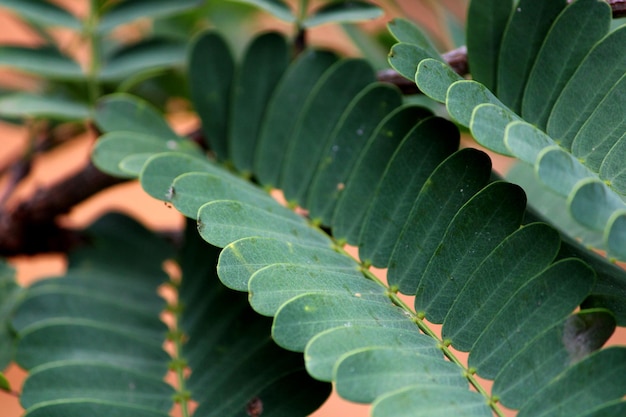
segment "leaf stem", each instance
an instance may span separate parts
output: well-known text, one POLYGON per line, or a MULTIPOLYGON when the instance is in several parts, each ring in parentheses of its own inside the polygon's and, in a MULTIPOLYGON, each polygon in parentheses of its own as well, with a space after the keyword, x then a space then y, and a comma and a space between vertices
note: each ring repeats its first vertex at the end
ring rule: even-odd
MULTIPOLYGON (((169 369, 174 370, 176 377, 176 393, 173 400, 180 406, 180 413, 181 417, 190 417, 189 407, 188 407, 191 396, 189 392, 186 388, 186 380, 185 371, 187 364, 182 355, 185 336, 180 327, 180 323, 182 316, 183 308, 177 300, 176 303, 169 306, 167 311, 172 314, 173 320, 169 334, 167 338, 173 342, 173 359, 169 369)), ((175 290, 178 298, 178 283, 170 278, 170 287, 175 290)))
MULTIPOLYGON (((409 306, 397 295, 397 291, 390 287, 373 273, 367 265, 357 259, 355 259, 359 264, 365 277, 377 283, 386 289, 387 294, 392 303, 403 309, 409 315, 420 330, 426 335, 436 340, 445 357, 458 366, 463 369, 463 374, 476 391, 485 397, 489 406, 497 417, 505 417, 503 412, 498 405, 496 399, 490 395, 487 391, 474 376, 474 372, 466 367, 464 363, 459 359, 449 347, 449 343, 443 340, 429 327, 422 316, 417 313, 409 306)), ((335 241, 336 249, 345 255, 354 259, 354 257, 344 249, 342 245, 335 241)))

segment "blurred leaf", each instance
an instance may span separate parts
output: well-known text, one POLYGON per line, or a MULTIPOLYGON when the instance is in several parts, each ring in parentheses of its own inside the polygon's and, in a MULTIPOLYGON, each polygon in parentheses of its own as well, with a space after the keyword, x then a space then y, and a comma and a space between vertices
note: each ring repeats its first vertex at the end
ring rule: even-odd
POLYGON ((140 1, 128 0, 115 2, 110 8, 105 9, 99 22, 97 29, 98 32, 108 32, 120 25, 128 23, 137 19, 156 18, 174 15, 199 6, 203 4, 203 0, 144 0, 140 1))
POLYGON ((384 11, 379 7, 373 4, 364 1, 352 0, 330 2, 316 10, 301 23, 303 27, 308 28, 329 23, 350 22, 355 22, 374 19, 383 15, 384 11))
POLYGON ((83 26, 82 22, 75 16, 63 8, 51 2, 44 0, 0 0, 0 7, 6 7, 16 12, 22 17, 35 23, 47 26, 61 26, 75 30, 81 30, 83 26))
POLYGON ((388 69, 387 55, 388 55, 386 50, 378 40, 372 34, 367 32, 359 25, 351 23, 344 23, 340 26, 348 36, 352 42, 358 49, 364 58, 377 70, 388 69))
POLYGON ((107 81, 120 80, 129 77, 135 77, 140 73, 157 69, 161 69, 182 66, 186 59, 186 42, 161 39, 147 39, 137 43, 124 47, 108 57, 99 74, 100 79, 107 81))
POLYGON ((277 18, 287 22, 292 23, 296 21, 296 17, 293 13, 288 4, 281 0, 229 0, 254 6, 268 12, 277 18))
POLYGON ((47 96, 25 93, 16 93, 11 95, 0 96, 0 114, 4 117, 17 117, 21 118, 40 117, 56 120, 85 120, 91 115, 90 108, 86 104, 74 101, 61 97, 47 96))
POLYGON ((44 77, 58 79, 78 81, 82 80, 86 77, 79 64, 70 58, 60 53, 58 49, 50 46, 46 46, 35 48, 31 48, 15 46, 0 46, 0 66, 6 66, 44 77))

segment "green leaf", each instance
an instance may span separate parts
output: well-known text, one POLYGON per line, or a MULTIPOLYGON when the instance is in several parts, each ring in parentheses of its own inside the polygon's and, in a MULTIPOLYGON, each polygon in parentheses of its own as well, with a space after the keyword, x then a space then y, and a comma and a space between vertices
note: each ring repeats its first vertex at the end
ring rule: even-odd
POLYGON ((470 148, 458 151, 437 167, 428 179, 427 184, 416 199, 406 224, 396 244, 390 260, 387 279, 390 285, 395 286, 404 294, 415 294, 419 280, 439 246, 450 223, 459 210, 470 198, 487 184, 491 171, 490 158, 483 152, 470 148))
POLYGON ((447 417, 453 415, 457 417, 489 417, 493 415, 481 394, 462 388, 452 388, 447 386, 431 385, 414 385, 388 394, 377 399, 373 404, 372 417, 379 417, 391 416, 400 417, 447 417))
MULTIPOLYGON (((207 202, 218 200, 228 200, 237 199, 238 201, 254 205, 268 212, 275 212, 286 214, 281 206, 267 193, 237 178, 226 178, 210 173, 191 172, 180 176, 174 180, 170 190, 172 196, 170 200, 181 213, 193 219, 197 219, 199 209, 207 202)), ((291 217, 297 219, 295 212, 291 217)), ((155 164, 153 170, 159 168, 155 164)), ((146 174, 145 178, 153 177, 146 174)))
POLYGON ((478 143, 493 151, 506 156, 511 156, 505 142, 505 132, 508 125, 512 122, 521 120, 517 115, 503 106, 490 103, 483 103, 474 108, 469 124, 472 135, 478 143))
MULTIPOLYGON (((16 335, 10 324, 15 306, 22 289, 15 283, 15 270, 3 261, 0 261, 0 369, 4 369, 12 360, 15 353, 15 349, 16 335)), ((8 390, 8 381, 2 381, 3 377, 0 372, 0 389, 4 389, 8 390)))
POLYGON ((594 46, 565 86, 553 108, 547 124, 547 133, 566 149, 570 149, 572 143, 576 135, 594 111, 623 76, 626 71, 626 58, 622 52, 623 46, 626 41, 626 26, 622 26, 609 34, 594 46), (597 70, 603 68, 602 72, 597 70))
POLYGON ((195 229, 195 225, 191 221, 187 223, 186 238, 180 261, 183 276, 179 297, 185 306, 181 329, 190 339, 183 347, 184 356, 193 371, 186 385, 199 405, 196 414, 207 416, 241 416, 249 403, 258 402, 263 408, 263 415, 307 416, 325 401, 331 390, 330 384, 316 381, 306 375, 302 355, 283 351, 271 340, 270 333, 271 320, 256 314, 249 308, 246 295, 235 293, 220 285, 216 277, 215 260, 220 251, 202 242, 195 229), (197 262, 201 257, 209 262, 197 262))
POLYGON ((276 203, 276 212, 270 212, 251 204, 243 203, 238 201, 218 200, 206 204, 200 208, 198 215, 198 230, 201 236, 210 243, 219 247, 224 247, 239 239, 249 237, 269 237, 282 239, 290 242, 323 246, 329 243, 329 238, 319 230, 310 228, 302 218, 298 219, 284 214, 286 212, 293 213, 288 209, 283 207, 276 203))
POLYGON ((7 391, 8 393, 11 389, 10 384, 8 380, 4 375, 4 374, 0 372, 0 390, 7 391))
POLYGON ((145 0, 140 2, 132 1, 123 1, 115 3, 104 11, 97 27, 97 31, 101 33, 105 32, 109 32, 119 25, 126 24, 138 19, 153 18, 159 18, 181 13, 199 6, 203 3, 202 0, 145 0))
POLYGON ((0 115, 7 117, 27 118, 34 117, 40 117, 58 120, 84 120, 90 117, 90 110, 87 104, 60 97, 39 95, 25 93, 15 93, 0 97, 0 115))
POLYGON ((454 124, 445 119, 432 117, 421 121, 409 132, 398 146, 387 166, 382 178, 374 192, 372 203, 369 208, 359 240, 359 259, 378 267, 387 267, 398 236, 405 225, 414 201, 434 169, 445 159, 458 149, 460 139, 458 130, 454 124), (416 167, 407 173, 407 166, 416 167), (406 178, 401 183, 397 182, 400 177, 406 178))
POLYGON ((585 122, 574 138, 572 145, 572 154, 583 161, 584 164, 594 171, 598 172, 605 156, 618 141, 625 135, 626 129, 626 115, 619 116, 620 113, 615 114, 614 110, 626 107, 626 96, 624 92, 626 89, 626 72, 615 84, 614 87, 610 90, 585 122))
POLYGON ((545 128, 551 111, 562 90, 594 44, 607 34, 611 19, 610 7, 606 3, 595 0, 577 0, 564 9, 558 17, 547 34, 539 51, 532 69, 529 74, 521 106, 521 113, 525 120, 536 125, 540 128, 545 128))
POLYGON ((535 166, 536 174, 541 181, 553 190, 564 197, 568 197, 578 182, 587 178, 593 178, 594 176, 587 168, 579 163, 574 157, 557 146, 552 146, 542 150, 538 157, 535 166))
POLYGON ((400 18, 395 18, 387 24, 387 27, 392 36, 399 42, 418 46, 427 52, 435 58, 441 59, 438 51, 428 36, 417 26, 409 20, 400 18))
POLYGON ((421 61, 417 67, 415 75, 415 81, 421 91, 426 95, 434 100, 441 102, 445 102, 448 89, 453 83, 463 78, 455 72, 445 63, 435 59, 428 58, 421 61))
POLYGON ((313 268, 326 268, 340 273, 353 274, 359 271, 359 266, 356 261, 337 252, 330 244, 326 246, 312 245, 305 245, 269 238, 247 238, 236 241, 225 247, 221 254, 217 268, 219 277, 223 284, 230 288, 241 291, 247 291, 250 279, 254 273, 270 265, 287 263, 292 266, 307 266, 313 268))
POLYGON ((491 0, 489 1, 470 1, 467 17, 467 37, 468 63, 474 80, 480 82, 493 92, 497 93, 496 86, 498 75, 498 61, 503 34, 513 10, 513 0, 491 0))
POLYGON ((9 67, 48 78, 55 79, 75 81, 80 81, 84 79, 85 75, 78 63, 60 52, 59 50, 51 46, 46 46, 35 48, 31 48, 15 46, 0 46, 0 66, 9 67))
POLYGON ((555 378, 547 387, 534 397, 519 412, 520 417, 543 415, 548 415, 556 417, 583 416, 605 403, 621 399, 626 393, 626 380, 621 377, 626 370, 626 349, 622 347, 610 347, 594 354, 565 371, 559 378, 555 378), (593 384, 588 383, 593 380, 593 384))
POLYGON ((498 396, 504 406, 519 409, 548 384, 569 366, 578 362, 594 351, 600 348, 612 334, 615 328, 615 319, 609 312, 600 310, 583 310, 556 323, 535 336, 525 345, 521 351, 498 372, 493 387, 493 394, 498 396), (525 363, 522 368, 517 363, 525 363))
POLYGON ((366 300, 354 296, 336 295, 330 296, 322 294, 310 293, 292 299, 281 307, 276 315, 272 329, 272 335, 276 343, 288 350, 303 351, 308 341, 314 336, 322 331, 338 327, 349 327, 353 325, 394 328, 410 330, 415 330, 415 325, 401 309, 393 305, 386 296, 382 295, 377 301, 372 298, 366 300))
POLYGON ((79 19, 64 8, 45 0, 1 0, 0 6, 10 9, 18 13, 22 17, 32 22, 46 26, 60 26, 75 30, 81 30, 83 26, 79 19))
POLYGON ((515 8, 502 37, 498 62, 497 83, 496 90, 501 101, 519 115, 521 107, 524 90, 530 73, 543 42, 553 23, 559 14, 566 6, 566 0, 547 0, 538 2, 534 0, 520 0, 515 8))
POLYGON ((626 132, 610 150, 607 154, 602 163, 599 173, 600 178, 606 181, 610 187, 618 193, 623 195, 626 194, 626 166, 622 163, 626 158, 626 132))
POLYGON ((533 336, 545 330, 552 324, 565 318, 589 293, 595 281, 594 272, 584 263, 575 259, 567 259, 554 264, 532 279, 515 293, 493 319, 488 327, 484 329, 473 347, 469 357, 469 366, 477 370, 478 375, 487 378, 494 378, 506 363, 523 349, 531 341, 533 336), (508 335, 503 338, 497 335, 508 335))
POLYGON ((288 4, 281 0, 230 0, 240 3, 248 4, 257 7, 270 13, 274 16, 279 19, 290 23, 294 23, 296 21, 296 17, 293 13, 288 4))
POLYGON ((174 393, 173 388, 164 382, 161 378, 145 375, 115 364, 106 364, 88 361, 75 361, 73 362, 53 363, 34 368, 29 374, 23 388, 24 394, 20 399, 22 406, 27 409, 55 402, 62 398, 66 401, 79 401, 88 397, 90 401, 114 404, 119 403, 141 407, 152 410, 156 413, 167 413, 171 407, 171 398, 174 393))
POLYGON ((434 54, 431 50, 419 45, 404 43, 399 43, 392 46, 388 59, 390 66, 406 78, 412 81, 414 80, 419 62, 425 59, 432 59, 441 61, 442 59, 439 54, 434 54))
POLYGON ((101 80, 108 81, 116 81, 131 77, 135 77, 143 73, 151 72, 160 69, 166 69, 182 66, 186 59, 186 42, 152 38, 148 38, 137 43, 126 46, 115 52, 106 59, 98 75, 101 80))
POLYGON ((607 249, 608 253, 607 256, 611 258, 624 259, 626 256, 626 210, 622 208, 612 214, 607 223, 607 227, 605 229, 605 239, 607 243, 607 249))
POLYGON ((231 128, 229 132, 228 155, 237 169, 244 173, 251 173, 262 120, 269 100, 288 64, 289 56, 289 51, 286 39, 281 34, 271 32, 257 37, 247 49, 242 63, 233 82, 233 86, 229 124, 231 128))
POLYGON ((397 90, 385 84, 373 83, 361 91, 348 106, 328 141, 328 147, 324 150, 311 185, 306 205, 312 218, 319 219, 322 224, 329 225, 338 200, 345 186, 347 178, 357 159, 359 151, 368 140, 384 117, 401 105, 401 96, 397 90))
POLYGON ((309 293, 340 295, 349 295, 365 299, 372 297, 378 299, 385 291, 383 287, 371 281, 364 281, 363 275, 356 270, 343 272, 335 271, 325 268, 316 269, 299 265, 281 264, 274 264, 261 269, 253 274, 249 282, 250 304, 258 313, 268 316, 274 316, 283 304, 299 295, 309 293))
POLYGON ((442 360, 402 349, 382 348, 367 348, 350 352, 341 358, 335 367, 336 387, 338 394, 347 400, 364 403, 370 403, 380 396, 412 385, 441 385, 451 388, 463 388, 467 387, 467 381, 463 376, 456 365, 442 360))
POLYGON ((569 199, 571 214, 578 222, 590 228, 597 230, 604 230, 611 216, 616 210, 623 209, 625 205, 624 201, 607 187, 605 183, 595 179, 589 178, 578 182, 574 188, 569 199), (602 202, 602 204, 597 204, 597 202, 602 202))
POLYGON ((522 161, 534 165, 541 153, 543 149, 557 144, 550 137, 543 132, 532 125, 523 121, 519 120, 508 124, 505 130, 504 139, 504 144, 511 154, 522 161))
POLYGON ((265 185, 273 187, 279 185, 283 159, 275 156, 283 154, 285 149, 289 146, 291 135, 306 102, 322 76, 339 58, 331 52, 316 50, 306 50, 288 67, 273 93, 265 111, 257 145, 255 150, 254 171, 260 182, 265 185))
POLYGON ((357 0, 347 0, 343 1, 334 1, 320 7, 312 12, 313 13, 303 20, 301 24, 304 28, 309 28, 329 23, 348 22, 357 22, 367 20, 376 19, 384 14, 383 9, 371 3, 357 0))
POLYGON ((457 297, 452 307, 445 318, 442 331, 442 337, 451 341, 455 348, 462 351, 469 351, 484 329, 488 326, 490 321, 521 286, 548 267, 555 258, 559 250, 560 240, 558 232, 543 223, 535 223, 523 227, 512 233, 490 253, 468 279, 466 284, 457 297))
POLYGON ((139 171, 132 171, 125 169, 121 166, 122 161, 129 156, 139 155, 146 160, 151 156, 163 152, 181 150, 180 141, 172 140, 164 141, 157 137, 150 135, 136 133, 129 131, 116 131, 101 136, 95 146, 92 152, 92 159, 95 165, 101 170, 111 175, 118 176, 124 178, 134 178, 139 175, 139 171))
POLYGON ((304 106, 292 133, 292 139, 289 145, 280 183, 282 189, 287 200, 304 204, 306 200, 306 194, 314 175, 324 149, 328 148, 327 144, 334 128, 341 120, 342 115, 353 99, 364 87, 375 80, 375 75, 371 67, 364 60, 356 59, 346 59, 336 63, 321 77, 304 106))
POLYGON ((368 206, 372 198, 371 190, 375 188, 383 173, 389 160, 404 137, 420 119, 430 116, 431 114, 428 110, 414 106, 402 106, 395 109, 381 121, 362 149, 345 183, 345 187, 340 197, 332 219, 333 235, 339 239, 344 239, 351 244, 357 243, 368 206))
POLYGON ((76 400, 58 400, 54 402, 46 403, 34 407, 27 411, 25 416, 32 417, 79 417, 89 415, 95 417, 116 416, 131 417, 167 417, 169 413, 158 412, 147 408, 130 405, 81 399, 76 400))
POLYGON ((441 358, 441 352, 434 339, 410 330, 393 328, 360 326, 356 326, 334 328, 320 333, 313 338, 306 346, 305 355, 307 370, 313 376, 321 380, 331 381, 333 377, 333 370, 336 364, 345 354, 366 348, 381 348, 392 346, 397 350, 402 349, 424 356, 429 356, 433 358, 441 358))
MULTIPOLYGON (((175 152, 167 152, 159 154, 152 155, 143 167, 140 177, 141 184, 145 192, 151 196, 160 200, 167 201, 171 201, 174 199, 176 192, 172 187, 174 180, 179 176, 189 172, 214 173, 225 174, 225 171, 213 163, 202 155, 193 155, 175 152)), ((188 217, 196 218, 196 211, 188 217)))
POLYGON ((461 80, 451 84, 447 91, 446 102, 446 106, 450 116, 463 126, 469 127, 471 123, 471 119, 474 108, 481 104, 486 103, 495 105, 507 109, 498 98, 491 93, 486 87, 481 84, 471 80, 461 80))
POLYGON ((227 150, 228 120, 231 85, 235 70, 234 60, 226 42, 218 33, 211 31, 198 36, 192 43, 188 67, 188 73, 191 99, 195 109, 202 122, 202 127, 205 141, 221 162, 227 159, 227 150))
POLYGON ((419 281, 415 301, 415 308, 418 312, 423 311, 431 322, 442 323, 452 304, 475 270, 503 239, 518 228, 522 221, 526 200, 524 193, 520 187, 504 182, 496 182, 489 185, 472 197, 457 213, 448 227, 442 240, 419 281), (480 215, 482 213, 489 213, 488 217, 480 215))

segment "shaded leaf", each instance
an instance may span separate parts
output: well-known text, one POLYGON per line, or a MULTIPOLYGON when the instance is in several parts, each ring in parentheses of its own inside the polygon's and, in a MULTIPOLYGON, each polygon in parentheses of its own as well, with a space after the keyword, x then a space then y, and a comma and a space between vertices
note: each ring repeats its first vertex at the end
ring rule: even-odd
POLYGON ((468 62, 473 79, 480 82, 493 92, 497 93, 496 87, 498 76, 498 62, 502 37, 513 9, 513 0, 491 0, 489 1, 471 1, 469 7, 467 15, 467 38, 468 62))
POLYGON ((520 0, 515 7, 512 15, 503 34, 498 62, 497 83, 496 90, 501 101, 515 112, 520 113, 524 90, 530 73, 543 42, 554 21, 566 5, 566 0, 547 0, 543 1, 525 0, 520 0))
POLYGON ((256 38, 246 50, 243 61, 233 81, 229 126, 228 155, 237 169, 244 174, 250 174, 251 172, 262 121, 270 97, 288 64, 289 56, 289 49, 285 38, 277 33, 267 33, 256 38))
POLYGON ((569 366, 579 361, 602 346, 614 331, 615 327, 615 321, 611 314, 605 311, 591 310, 583 310, 556 323, 535 336, 498 373, 495 379, 493 393, 498 396, 505 406, 519 409, 569 366), (518 363, 525 363, 521 368, 518 363))
POLYGON ((563 88, 569 80, 589 51, 608 31, 611 18, 610 8, 607 3, 594 0, 577 0, 564 9, 552 25, 544 40, 528 77, 521 106, 521 114, 527 121, 536 125, 540 128, 545 128, 551 111, 563 88))
POLYGON ((227 146, 231 86, 235 68, 234 58, 225 41, 218 33, 212 31, 204 33, 196 38, 192 44, 189 60, 188 74, 190 86, 190 94, 195 109, 202 122, 202 127, 204 134, 204 141, 216 155, 218 160, 222 161, 228 158, 227 146))
POLYGON ((622 398, 626 393, 626 381, 622 376, 626 369, 626 349, 622 347, 611 347, 593 354, 564 372, 560 378, 556 378, 540 393, 534 396, 529 403, 522 408, 519 413, 520 417, 540 415, 548 415, 556 417, 582 416, 607 402, 614 401, 622 398), (588 381, 593 381, 592 385, 588 381))
POLYGON ((283 167, 280 185, 287 200, 304 204, 307 192, 324 149, 331 133, 340 120, 343 113, 349 104, 362 88, 375 80, 375 73, 366 61, 358 59, 347 59, 335 63, 318 82, 307 101, 294 128, 283 167))
MULTIPOLYGON (((13 359, 15 352, 16 335, 10 324, 16 303, 21 292, 21 289, 15 281, 15 270, 3 261, 0 261, 0 370, 5 368, 13 359)), ((8 390, 8 382, 0 372, 0 389, 8 390)))
POLYGON ((459 133, 455 125, 445 119, 432 117, 419 122, 404 138, 389 161, 382 178, 373 193, 372 200, 364 220, 364 224, 359 240, 359 259, 378 267, 387 267, 398 236, 405 225, 416 198, 432 172, 441 162, 458 149, 459 143, 459 133), (397 180, 404 177, 402 183, 397 180))
POLYGON ((626 56, 622 52, 623 46, 626 41, 626 26, 623 26, 610 33, 594 46, 565 86, 554 106, 547 124, 547 133, 566 149, 570 149, 575 136, 593 112, 624 74, 626 70, 626 56), (602 67, 602 71, 597 70, 602 67))

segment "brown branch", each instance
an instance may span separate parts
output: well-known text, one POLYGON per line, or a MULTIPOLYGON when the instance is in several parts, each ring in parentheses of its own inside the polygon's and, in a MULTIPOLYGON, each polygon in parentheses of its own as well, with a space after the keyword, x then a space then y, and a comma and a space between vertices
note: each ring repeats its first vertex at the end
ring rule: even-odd
POLYGON ((608 2, 612 9, 612 15, 614 19, 619 18, 626 17, 626 0, 609 0, 608 2))
POLYGON ((79 232, 61 227, 56 223, 56 217, 69 212, 74 206, 106 188, 124 181, 102 173, 89 162, 85 167, 48 188, 38 190, 30 199, 22 202, 12 209, 0 212, 0 255, 6 256, 52 252, 64 252, 83 241, 82 237, 79 232))

